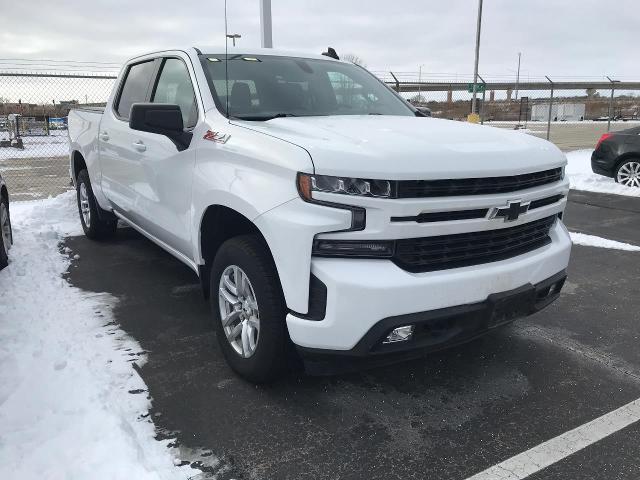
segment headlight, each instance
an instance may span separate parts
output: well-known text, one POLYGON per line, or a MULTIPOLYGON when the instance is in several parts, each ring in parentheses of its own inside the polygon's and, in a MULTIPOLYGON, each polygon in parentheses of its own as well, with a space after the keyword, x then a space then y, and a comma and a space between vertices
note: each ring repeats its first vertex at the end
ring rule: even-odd
POLYGON ((393 196, 393 185, 391 181, 385 180, 375 180, 345 177, 341 177, 321 175, 313 175, 298 173, 298 189, 302 197, 306 200, 312 200, 312 191, 348 195, 370 197, 389 198, 393 196))

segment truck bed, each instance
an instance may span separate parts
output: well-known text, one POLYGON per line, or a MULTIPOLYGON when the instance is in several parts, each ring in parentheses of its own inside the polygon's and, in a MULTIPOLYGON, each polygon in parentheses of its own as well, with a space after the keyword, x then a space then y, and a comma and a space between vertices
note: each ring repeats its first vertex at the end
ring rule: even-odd
POLYGON ((104 106, 75 106, 70 108, 70 110, 77 111, 85 111, 89 112, 103 114, 106 107, 104 106))

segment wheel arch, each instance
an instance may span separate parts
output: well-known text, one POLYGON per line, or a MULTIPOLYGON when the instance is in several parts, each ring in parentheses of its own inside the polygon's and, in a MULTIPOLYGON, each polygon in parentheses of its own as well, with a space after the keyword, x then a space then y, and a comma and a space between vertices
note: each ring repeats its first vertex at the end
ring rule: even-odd
POLYGON ((242 213, 230 207, 220 204, 213 204, 206 208, 200 221, 198 246, 201 258, 203 262, 198 268, 201 285, 205 297, 209 297, 209 278, 212 262, 221 245, 228 239, 245 234, 252 234, 257 235, 266 247, 275 265, 271 250, 264 235, 255 223, 242 213))
POLYGON ((72 167, 71 171, 74 184, 76 183, 79 172, 83 169, 87 169, 87 165, 83 155, 80 151, 74 150, 71 155, 71 161, 72 167))

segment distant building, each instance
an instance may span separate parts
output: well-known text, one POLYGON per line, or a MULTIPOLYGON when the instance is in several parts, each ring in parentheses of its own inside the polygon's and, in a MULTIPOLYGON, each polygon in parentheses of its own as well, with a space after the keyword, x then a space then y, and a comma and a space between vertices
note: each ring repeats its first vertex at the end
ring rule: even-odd
MULTIPOLYGON (((580 121, 585 119, 585 104, 581 103, 553 103, 551 111, 551 121, 580 121)), ((547 121, 549 114, 549 104, 541 103, 532 106, 531 115, 531 121, 547 121)))

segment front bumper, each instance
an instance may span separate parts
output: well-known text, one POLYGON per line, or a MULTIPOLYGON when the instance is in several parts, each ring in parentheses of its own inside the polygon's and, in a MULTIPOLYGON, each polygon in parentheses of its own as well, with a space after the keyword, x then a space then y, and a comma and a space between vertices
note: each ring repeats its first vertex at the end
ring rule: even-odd
MULTIPOLYGON (((551 243, 534 251, 505 260, 468 267, 424 273, 411 273, 401 269, 389 261, 356 259, 314 258, 312 262, 312 272, 326 287, 326 305, 323 320, 302 318, 291 313, 287 317, 287 324, 291 340, 304 352, 340 354, 359 353, 372 354, 371 347, 364 351, 362 341, 378 324, 390 329, 394 327, 381 323, 391 318, 416 315, 421 317, 443 309, 465 307, 488 301, 492 295, 511 291, 527 286, 538 286, 567 268, 572 243, 562 222, 558 221, 550 231, 551 243)), ((401 317, 400 324, 408 324, 401 317)), ((448 338, 442 337, 447 344, 448 338)))
POLYGON ((603 152, 593 151, 591 158, 591 167, 593 172, 597 174, 609 177, 613 177, 616 165, 615 163, 615 159, 610 156, 601 154, 603 152))
POLYGON ((297 347, 304 359, 307 372, 311 374, 322 374, 349 371, 364 366, 368 367, 384 365, 421 356, 468 342, 487 333, 492 329, 509 323, 519 318, 530 315, 541 310, 557 299, 566 279, 566 272, 562 271, 535 285, 528 284, 510 291, 490 295, 485 301, 467 305, 462 305, 435 310, 386 318, 376 323, 352 349, 334 351, 297 347), (411 339, 403 342, 382 343, 394 328, 413 324, 414 330, 411 339))

